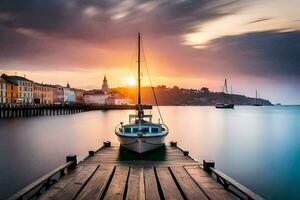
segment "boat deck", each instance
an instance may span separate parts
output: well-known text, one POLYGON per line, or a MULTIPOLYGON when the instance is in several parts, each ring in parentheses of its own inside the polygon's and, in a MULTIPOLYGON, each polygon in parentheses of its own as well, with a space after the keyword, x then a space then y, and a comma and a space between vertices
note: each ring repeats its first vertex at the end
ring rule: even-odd
POLYGON ((168 199, 235 199, 233 195, 224 189, 222 185, 218 183, 207 173, 201 168, 199 162, 194 160, 177 147, 164 147, 142 157, 116 146, 111 147, 106 147, 102 148, 78 164, 76 168, 67 175, 62 178, 38 198, 41 199, 50 199, 54 200, 73 199, 168 199))

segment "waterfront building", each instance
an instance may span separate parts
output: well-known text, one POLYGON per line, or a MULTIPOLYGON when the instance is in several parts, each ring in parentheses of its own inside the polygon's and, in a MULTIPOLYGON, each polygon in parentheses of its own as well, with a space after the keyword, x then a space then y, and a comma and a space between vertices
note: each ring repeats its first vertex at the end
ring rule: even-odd
POLYGON ((22 100, 18 98, 18 86, 17 82, 9 78, 10 77, 5 74, 2 74, 1 77, 5 82, 6 88, 6 98, 5 102, 9 104, 16 103, 23 103, 20 101, 22 100))
POLYGON ((75 99, 76 103, 83 103, 84 101, 84 93, 85 91, 81 89, 72 88, 72 89, 75 93, 75 99))
POLYGON ((89 104, 102 105, 106 103, 106 99, 111 95, 107 94, 101 90, 90 90, 92 91, 88 91, 84 93, 84 102, 85 104, 89 104))
POLYGON ((0 78, 0 104, 2 104, 6 103, 6 81, 2 78, 0 78))
POLYGON ((17 99, 16 103, 29 104, 33 103, 33 81, 30 80, 24 77, 18 76, 9 76, 5 74, 3 74, 2 77, 3 78, 8 81, 12 82, 15 84, 17 84, 17 99))
POLYGON ((115 94, 111 94, 106 100, 106 104, 115 105, 128 105, 129 103, 129 98, 123 95, 118 93, 113 93, 115 94))
POLYGON ((52 85, 36 83, 35 82, 33 87, 34 89, 33 95, 34 97, 34 103, 37 104, 52 104, 54 103, 56 99, 55 97, 56 91, 56 87, 52 85))
POLYGON ((63 88, 63 93, 64 103, 72 103, 76 102, 75 93, 70 87, 70 85, 71 84, 67 83, 67 86, 63 88))
POLYGON ((108 93, 109 91, 108 82, 105 74, 102 85, 102 90, 104 93, 108 93))
POLYGON ((59 85, 55 85, 56 91, 56 101, 53 102, 55 103, 64 103, 64 87, 59 85))

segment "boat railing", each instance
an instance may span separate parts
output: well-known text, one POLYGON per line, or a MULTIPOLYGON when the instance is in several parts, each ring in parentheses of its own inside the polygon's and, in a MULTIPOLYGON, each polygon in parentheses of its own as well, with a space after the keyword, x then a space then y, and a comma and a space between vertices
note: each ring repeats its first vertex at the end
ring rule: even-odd
POLYGON ((122 132, 122 125, 120 122, 115 128, 115 133, 119 133, 122 132))
POLYGON ((163 124, 161 124, 162 128, 161 132, 165 133, 166 134, 170 133, 169 132, 169 127, 168 129, 167 125, 163 124))

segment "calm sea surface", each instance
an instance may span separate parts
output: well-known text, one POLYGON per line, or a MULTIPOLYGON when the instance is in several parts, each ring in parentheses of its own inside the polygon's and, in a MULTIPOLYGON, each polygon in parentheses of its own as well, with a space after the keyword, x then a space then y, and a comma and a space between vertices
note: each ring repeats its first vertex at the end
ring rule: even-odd
MULTIPOLYGON (((300 199, 300 106, 256 107, 237 107, 233 110, 218 110, 213 107, 194 107, 190 106, 176 107, 161 107, 165 123, 169 126, 170 132, 168 140, 176 140, 179 146, 190 151, 191 155, 198 160, 209 159, 215 160, 216 167, 257 193, 267 199, 300 199)), ((89 150, 95 150, 100 147, 105 140, 111 140, 114 144, 118 144, 113 128, 121 121, 127 122, 129 113, 134 111, 92 111, 73 115, 25 118, 5 120, 0 120, 0 199, 4 199, 49 171, 64 163, 66 155, 72 153, 77 154, 80 160, 87 155, 89 150)), ((154 120, 158 119, 157 110, 153 109, 154 120)))

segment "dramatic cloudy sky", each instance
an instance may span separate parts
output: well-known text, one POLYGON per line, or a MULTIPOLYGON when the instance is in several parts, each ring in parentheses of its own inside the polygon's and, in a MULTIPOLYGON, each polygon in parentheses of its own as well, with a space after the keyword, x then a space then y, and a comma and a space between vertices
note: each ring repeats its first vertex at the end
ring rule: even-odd
MULTIPOLYGON (((269 99, 273 102, 292 103, 300 103, 300 0, 294 0, 193 0, 53 0, 0 0, 0 72, 23 75, 38 82, 64 84, 69 81, 73 87, 87 88, 99 87, 105 73, 108 77, 110 86, 123 86, 127 84, 128 77, 134 76, 136 35, 139 30, 142 34, 144 49, 146 53, 146 58, 154 84, 177 85, 181 87, 196 88, 207 86, 213 90, 219 90, 226 76, 229 80, 229 84, 233 86, 233 92, 254 96, 256 87, 260 92, 262 97, 269 99)), ((148 84, 146 77, 144 83, 148 84)), ((147 70, 143 69, 145 75, 147 70)))

